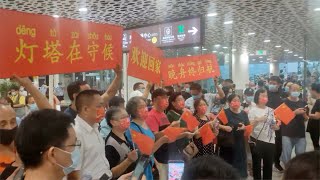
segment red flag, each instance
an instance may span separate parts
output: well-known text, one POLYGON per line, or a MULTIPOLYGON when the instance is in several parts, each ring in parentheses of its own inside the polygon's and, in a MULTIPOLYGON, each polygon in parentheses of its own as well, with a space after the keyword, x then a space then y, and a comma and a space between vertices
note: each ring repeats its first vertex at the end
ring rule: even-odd
POLYGON ((190 111, 184 111, 182 115, 181 114, 181 119, 185 121, 187 123, 187 127, 189 131, 193 131, 195 128, 199 126, 199 121, 194 117, 190 111))
POLYGON ((217 117, 225 126, 228 122, 228 120, 226 115, 224 109, 222 109, 217 116, 217 117))
POLYGON ((202 140, 203 145, 207 145, 211 143, 213 143, 213 141, 216 137, 214 133, 212 131, 211 127, 211 123, 206 123, 206 124, 199 129, 199 130, 202 140))
POLYGON ((295 116, 294 112, 284 103, 282 103, 279 107, 274 110, 275 116, 278 119, 286 125, 290 123, 291 121, 295 116))
POLYGON ((185 132, 185 128, 176 127, 172 127, 170 126, 168 127, 162 131, 164 134, 165 135, 169 138, 169 142, 170 140, 171 142, 176 140, 179 135, 183 132, 185 132))
POLYGON ((245 130, 244 135, 245 137, 249 137, 251 134, 253 130, 253 126, 251 125, 247 125, 246 127, 245 125, 245 130))
POLYGON ((148 136, 145 135, 138 132, 134 130, 131 130, 132 140, 138 147, 142 154, 149 155, 151 156, 154 145, 154 140, 148 136))

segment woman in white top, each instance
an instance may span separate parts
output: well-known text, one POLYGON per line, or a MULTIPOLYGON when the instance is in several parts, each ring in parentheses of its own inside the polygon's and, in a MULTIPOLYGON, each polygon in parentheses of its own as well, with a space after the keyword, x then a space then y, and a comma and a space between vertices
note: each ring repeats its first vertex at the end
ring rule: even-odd
POLYGON ((260 89, 256 91, 254 98, 254 102, 256 103, 256 106, 249 110, 249 118, 250 122, 253 126, 253 131, 251 135, 249 143, 252 155, 252 159, 253 175, 254 179, 272 179, 272 170, 273 160, 275 148, 275 130, 279 130, 279 126, 276 122, 274 115, 274 110, 271 108, 266 106, 268 99, 267 90, 263 89, 260 89), (263 160, 263 177, 261 177, 261 160, 263 160))

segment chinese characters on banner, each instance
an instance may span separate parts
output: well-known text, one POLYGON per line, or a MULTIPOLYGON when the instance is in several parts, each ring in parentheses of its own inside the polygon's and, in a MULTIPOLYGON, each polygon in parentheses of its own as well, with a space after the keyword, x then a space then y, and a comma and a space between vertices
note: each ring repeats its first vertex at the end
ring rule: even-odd
POLYGON ((115 68, 117 64, 122 65, 122 27, 108 24, 100 24, 62 18, 55 18, 48 16, 25 13, 10 10, 0 9, 0 18, 1 26, 6 28, 0 28, 0 78, 6 78, 16 74, 20 76, 29 76, 76 72, 109 69, 115 68))
POLYGON ((161 71, 162 75, 163 85, 170 85, 187 82, 190 82, 203 79, 212 78, 216 76, 220 76, 220 71, 216 55, 212 54, 208 54, 204 55, 192 56, 173 58, 169 58, 164 60, 161 71))
POLYGON ((143 38, 137 33, 133 31, 132 36, 132 42, 130 46, 128 65, 128 75, 148 81, 158 84, 160 84, 161 78, 161 68, 163 60, 162 59, 162 51, 158 48, 155 47, 152 43, 147 41, 143 38))

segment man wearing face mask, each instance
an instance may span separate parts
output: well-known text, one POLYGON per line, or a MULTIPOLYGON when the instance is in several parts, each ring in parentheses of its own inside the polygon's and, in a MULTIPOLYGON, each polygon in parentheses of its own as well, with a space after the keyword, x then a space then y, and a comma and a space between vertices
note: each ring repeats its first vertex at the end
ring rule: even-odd
POLYGON ((85 177, 95 179, 105 178, 106 179, 111 179, 113 175, 108 161, 105 156, 105 144, 103 139, 98 130, 99 124, 101 120, 105 117, 105 109, 104 102, 98 91, 94 90, 87 90, 80 92, 77 96, 75 104, 78 111, 78 115, 75 119, 75 128, 77 139, 81 140, 81 146, 80 151, 81 153, 80 162, 78 166, 75 171, 69 174, 68 177, 72 179, 80 179, 85 177))
MULTIPOLYGON (((283 101, 281 95, 282 95, 281 86, 281 79, 277 76, 271 76, 268 85, 269 83, 267 90, 268 88, 268 101, 267 106, 273 109, 275 109, 281 105, 283 101)), ((282 166, 280 164, 280 158, 282 151, 282 144, 281 127, 280 130, 276 130, 275 132, 276 136, 275 141, 275 147, 276 149, 274 155, 275 156, 274 159, 275 167, 278 171, 282 172, 283 170, 282 166)))
POLYGON ((80 149, 81 143, 77 139, 73 126, 74 122, 70 117, 63 113, 52 109, 45 109, 29 114, 22 122, 18 130, 15 143, 17 148, 17 151, 24 165, 25 171, 23 179, 28 180, 36 180, 49 179, 47 180, 61 179, 73 171, 77 166, 80 160, 80 149))
POLYGON ((146 99, 148 98, 150 91, 153 85, 152 83, 148 82, 147 86, 145 88, 145 85, 141 82, 137 82, 139 83, 135 83, 133 87, 133 92, 130 93, 129 98, 129 99, 133 97, 140 96, 145 98, 146 99))
MULTIPOLYGON (((16 113, 12 107, 7 105, 0 105, 0 175, 4 169, 15 161, 15 155, 13 141, 18 127, 18 123, 16 119, 16 113)), ((44 109, 44 108, 48 109, 52 108, 49 103, 45 97, 32 83, 29 78, 22 78, 15 76, 14 75, 13 80, 14 80, 25 87, 35 99, 40 109, 44 109)))
POLYGON ((25 114, 30 114, 28 113, 33 112, 37 110, 38 110, 37 104, 35 102, 34 98, 30 95, 29 94, 26 98, 26 111, 27 113, 25 114))
POLYGON ((241 106, 242 106, 243 109, 247 114, 251 108, 255 106, 255 103, 253 102, 254 100, 254 89, 248 88, 247 87, 244 91, 244 101, 241 106))
POLYGON ((186 83, 185 82, 184 87, 181 92, 182 95, 184 99, 187 99, 191 97, 190 90, 190 83, 186 83))
POLYGON ((225 95, 223 91, 218 84, 218 77, 214 78, 214 83, 218 94, 214 94, 210 93, 202 94, 202 90, 201 85, 197 83, 193 83, 190 88, 190 90, 192 97, 191 97, 185 101, 186 108, 187 108, 194 112, 194 100, 199 99, 202 97, 205 99, 208 105, 207 114, 211 111, 215 101, 221 99, 222 99, 226 96, 225 95))
POLYGON ((304 153, 306 149, 305 126, 305 121, 309 119, 306 113, 306 108, 305 110, 306 103, 302 101, 299 97, 301 93, 299 84, 292 84, 289 89, 290 95, 288 98, 284 100, 284 102, 295 114, 296 115, 292 121, 288 124, 287 125, 283 124, 281 125, 282 139, 282 144, 283 150, 282 155, 282 159, 285 165, 288 163, 291 158, 291 156, 293 148, 295 148, 295 151, 296 155, 304 153))
POLYGON ((13 102, 13 107, 15 111, 17 116, 20 118, 22 118, 25 114, 25 96, 20 95, 19 90, 19 88, 17 87, 13 87, 10 92, 9 96, 10 98, 13 102))

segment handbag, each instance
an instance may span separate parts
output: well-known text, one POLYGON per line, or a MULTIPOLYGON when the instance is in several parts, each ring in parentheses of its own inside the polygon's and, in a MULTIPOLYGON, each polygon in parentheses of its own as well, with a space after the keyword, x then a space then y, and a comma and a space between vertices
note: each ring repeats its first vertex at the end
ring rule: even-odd
POLYGON ((259 133, 257 138, 254 138, 250 136, 248 143, 249 143, 250 149, 252 149, 256 147, 256 144, 259 138, 261 133, 265 126, 266 122, 264 122, 264 124, 259 133))
POLYGON ((186 161, 190 161, 192 158, 198 154, 199 150, 193 141, 192 139, 191 141, 183 150, 183 156, 186 161))

